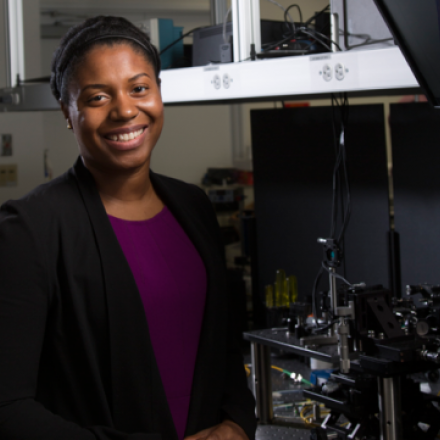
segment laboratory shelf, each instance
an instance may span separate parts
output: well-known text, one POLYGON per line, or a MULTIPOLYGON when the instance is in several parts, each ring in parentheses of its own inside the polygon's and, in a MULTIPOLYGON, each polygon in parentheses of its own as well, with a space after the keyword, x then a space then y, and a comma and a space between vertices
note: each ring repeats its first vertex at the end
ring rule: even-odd
POLYGON ((162 96, 165 104, 175 104, 237 102, 261 100, 279 100, 283 98, 317 98, 340 92, 347 92, 354 95, 371 95, 404 94, 420 92, 418 84, 399 48, 396 46, 384 49, 351 51, 251 61, 236 63, 214 64, 208 66, 166 70, 161 72, 162 86, 162 96))
MULTIPOLYGON (((329 96, 333 93, 347 92, 352 96, 403 94, 413 94, 421 92, 416 80, 398 47, 384 49, 351 51, 313 55, 209 65, 202 67, 197 67, 165 70, 161 72, 162 83, 161 88, 163 102, 167 105, 212 104, 293 99, 315 99, 329 96)), ((13 89, 0 89, 0 111, 26 111, 59 110, 59 104, 53 97, 48 83, 22 85, 13 89)))

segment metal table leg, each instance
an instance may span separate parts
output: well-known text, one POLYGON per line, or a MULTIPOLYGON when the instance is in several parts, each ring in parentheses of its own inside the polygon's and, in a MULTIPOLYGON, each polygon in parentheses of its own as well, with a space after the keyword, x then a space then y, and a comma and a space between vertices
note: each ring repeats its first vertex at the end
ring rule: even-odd
POLYGON ((251 344, 252 381, 252 390, 256 400, 256 415, 262 425, 271 423, 273 416, 272 388, 271 385, 271 370, 270 347, 253 342, 251 344))
POLYGON ((381 429, 381 440, 399 440, 402 438, 401 401, 400 377, 384 378, 378 378, 379 392, 379 405, 381 429))

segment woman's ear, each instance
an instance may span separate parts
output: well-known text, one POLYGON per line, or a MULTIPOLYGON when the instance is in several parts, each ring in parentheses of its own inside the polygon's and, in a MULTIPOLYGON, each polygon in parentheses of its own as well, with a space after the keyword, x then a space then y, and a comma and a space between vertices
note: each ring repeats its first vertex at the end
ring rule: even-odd
POLYGON ((67 129, 73 130, 72 122, 69 115, 68 106, 66 105, 60 100, 61 109, 65 119, 66 119, 66 123, 67 129))
POLYGON ((59 102, 61 107, 61 110, 63 114, 65 119, 69 119, 69 114, 68 107, 60 98, 59 102))

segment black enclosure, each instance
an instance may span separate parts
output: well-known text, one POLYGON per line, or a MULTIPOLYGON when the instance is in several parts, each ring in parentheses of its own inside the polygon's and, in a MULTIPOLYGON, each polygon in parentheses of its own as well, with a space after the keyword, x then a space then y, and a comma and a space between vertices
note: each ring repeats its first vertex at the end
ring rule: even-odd
POLYGON ((382 14, 420 85, 423 89, 429 100, 435 106, 440 107, 440 0, 375 0, 376 5, 382 14))
POLYGON ((440 113, 426 103, 416 103, 412 104, 393 104, 390 108, 390 118, 393 152, 394 196, 395 226, 396 230, 400 235, 402 285, 415 284, 422 282, 435 283, 440 283, 440 113))
MULTIPOLYGON (((258 259, 258 285, 262 299, 265 285, 273 283, 276 269, 283 268, 287 273, 297 275, 300 297, 311 294, 313 283, 322 261, 322 245, 317 243, 317 237, 327 237, 330 231, 332 192, 332 176, 335 159, 331 106, 286 109, 256 110, 251 112, 252 140, 255 186, 255 198, 258 259)), ((345 240, 346 276, 350 282, 364 281, 368 283, 388 285, 388 266, 387 235, 389 222, 388 184, 384 124, 384 111, 382 105, 350 106, 349 120, 345 137, 351 186, 352 214, 345 240)), ((328 288, 327 276, 323 275, 321 289, 328 288)))

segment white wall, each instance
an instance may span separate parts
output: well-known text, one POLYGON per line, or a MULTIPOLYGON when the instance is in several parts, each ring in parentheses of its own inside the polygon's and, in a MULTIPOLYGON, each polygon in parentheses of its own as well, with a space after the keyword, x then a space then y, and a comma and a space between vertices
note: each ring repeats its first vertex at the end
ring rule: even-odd
POLYGON ((165 119, 164 130, 153 154, 152 169, 157 172, 181 179, 191 183, 200 183, 202 177, 208 167, 232 167, 232 157, 229 106, 224 105, 208 106, 165 107, 165 119))
MULTIPOLYGON (((44 149, 43 134, 43 123, 42 114, 38 112, 26 112, 22 113, 0 113, 0 134, 12 134, 13 156, 9 157, 0 157, 0 164, 18 164, 18 182, 16 187, 0 187, 0 204, 11 198, 18 198, 25 194, 39 184, 44 182, 44 168, 43 153, 44 149)), ((24 27, 25 31, 25 78, 34 78, 41 76, 40 61, 40 41, 39 14, 39 0, 23 0, 25 15, 24 27)), ((0 31, 0 48, 5 49, 4 33, 0 31)), ((0 12, 4 12, 4 0, 0 0, 0 12)), ((4 73, 0 80, 5 81, 4 73)))

